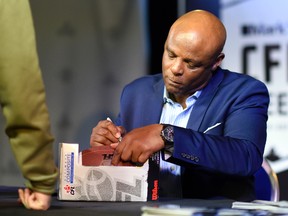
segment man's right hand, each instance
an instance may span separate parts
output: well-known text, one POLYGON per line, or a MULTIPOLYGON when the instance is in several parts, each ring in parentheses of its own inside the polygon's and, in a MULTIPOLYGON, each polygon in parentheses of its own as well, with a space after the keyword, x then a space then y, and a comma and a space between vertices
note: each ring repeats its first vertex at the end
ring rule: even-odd
POLYGON ((123 127, 119 126, 117 126, 112 122, 108 120, 102 120, 93 128, 92 133, 90 137, 90 145, 91 147, 95 146, 104 145, 109 145, 113 148, 116 148, 118 143, 119 143, 119 138, 125 134, 125 130, 123 127))

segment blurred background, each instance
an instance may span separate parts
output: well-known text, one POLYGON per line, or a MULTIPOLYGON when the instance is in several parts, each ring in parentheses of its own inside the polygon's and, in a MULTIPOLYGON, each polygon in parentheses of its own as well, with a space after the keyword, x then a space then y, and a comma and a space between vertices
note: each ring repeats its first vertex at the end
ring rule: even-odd
MULTIPOLYGON (((285 0, 173 0, 166 1, 136 0, 30 0, 36 34, 38 53, 46 91, 47 101, 52 127, 52 131, 55 137, 55 155, 58 156, 58 143, 63 142, 80 143, 80 150, 88 148, 91 131, 98 121, 109 117, 113 120, 118 115, 119 101, 122 88, 134 79, 146 74, 161 73, 161 62, 164 43, 170 26, 177 17, 190 10, 197 9, 204 9, 213 13, 223 21, 227 28, 228 38, 225 50, 226 55, 222 67, 238 72, 248 74, 257 78, 266 83, 271 94, 271 104, 269 110, 269 117, 267 147, 265 154, 277 172, 280 182, 280 199, 288 199, 288 149, 285 144, 288 137, 288 91, 287 87, 288 49, 287 39, 288 27, 288 16, 285 9, 288 4, 285 0)), ((0 141, 1 145, 0 158, 0 185, 20 185, 24 182, 13 157, 6 137, 3 132, 4 118, 0 114, 0 141)))
MULTIPOLYGON (((124 85, 145 74, 161 72, 162 48, 170 25, 178 15, 177 7, 178 1, 173 0, 164 5, 152 3, 152 1, 130 0, 45 0, 30 0, 36 34, 38 53, 46 91, 47 102, 52 126, 52 131, 55 137, 55 155, 58 156, 58 143, 63 142, 79 143, 81 150, 89 148, 89 142, 92 129, 100 120, 105 119, 109 116, 113 120, 117 117, 121 91, 124 85), (161 48, 151 55, 154 45, 161 48), (156 42, 150 40, 152 34, 156 42)), ((0 139, 1 144, 0 159, 0 185, 23 185, 23 180, 11 152, 7 139, 3 131, 4 119, 0 114, 0 139)))

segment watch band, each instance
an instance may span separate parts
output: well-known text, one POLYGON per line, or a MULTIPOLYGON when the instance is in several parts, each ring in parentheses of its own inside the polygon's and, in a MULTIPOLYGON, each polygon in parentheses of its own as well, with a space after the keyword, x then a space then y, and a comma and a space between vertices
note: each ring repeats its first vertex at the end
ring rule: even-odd
POLYGON ((172 125, 167 124, 163 124, 162 123, 163 127, 160 134, 161 137, 164 142, 164 150, 169 153, 172 154, 174 149, 174 129, 172 125))

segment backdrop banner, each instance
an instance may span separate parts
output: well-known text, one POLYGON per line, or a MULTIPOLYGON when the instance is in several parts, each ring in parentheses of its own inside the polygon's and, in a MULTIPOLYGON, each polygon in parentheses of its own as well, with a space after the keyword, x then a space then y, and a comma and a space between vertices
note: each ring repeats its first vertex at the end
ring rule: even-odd
POLYGON ((227 29, 228 35, 226 46, 224 51, 226 55, 222 67, 225 68, 250 75, 266 83, 270 93, 270 101, 268 127, 267 129, 268 133, 265 155, 267 157, 276 173, 280 173, 288 170, 288 150, 287 146, 288 134, 288 42, 288 15, 287 10, 288 4, 288 0, 241 0, 221 0, 220 13, 220 17, 227 29))

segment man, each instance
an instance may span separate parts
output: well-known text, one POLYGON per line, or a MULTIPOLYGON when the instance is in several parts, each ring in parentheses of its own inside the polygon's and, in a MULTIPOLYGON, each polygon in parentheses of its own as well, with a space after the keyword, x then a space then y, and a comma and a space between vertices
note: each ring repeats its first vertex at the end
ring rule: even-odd
POLYGON ((162 74, 143 77, 127 85, 122 92, 120 113, 115 125, 109 121, 101 121, 93 130, 91 137, 90 145, 111 145, 115 150, 114 157, 112 163, 117 166, 126 161, 137 163, 143 163, 155 152, 164 150, 170 152, 171 156, 168 161, 181 166, 182 189, 182 197, 211 199, 221 197, 246 201, 254 199, 253 173, 261 167, 266 139, 266 127, 269 96, 266 86, 262 82, 245 75, 221 69, 220 65, 225 56, 222 52, 226 38, 226 30, 220 20, 209 12, 198 10, 187 13, 180 18, 171 26, 164 48, 162 63, 162 74), (120 136, 124 136, 121 142, 117 141, 120 136))
POLYGON ((25 189, 19 189, 19 194, 20 200, 28 209, 45 210, 49 208, 51 200, 51 194, 54 192, 58 173, 54 160, 53 153, 53 138, 50 132, 50 123, 46 104, 44 87, 39 66, 35 42, 34 28, 29 4, 29 0, 8 0, 0 0, 0 94, 0 102, 4 116, 6 120, 5 130, 7 135, 17 162, 23 175, 27 180, 25 189))

